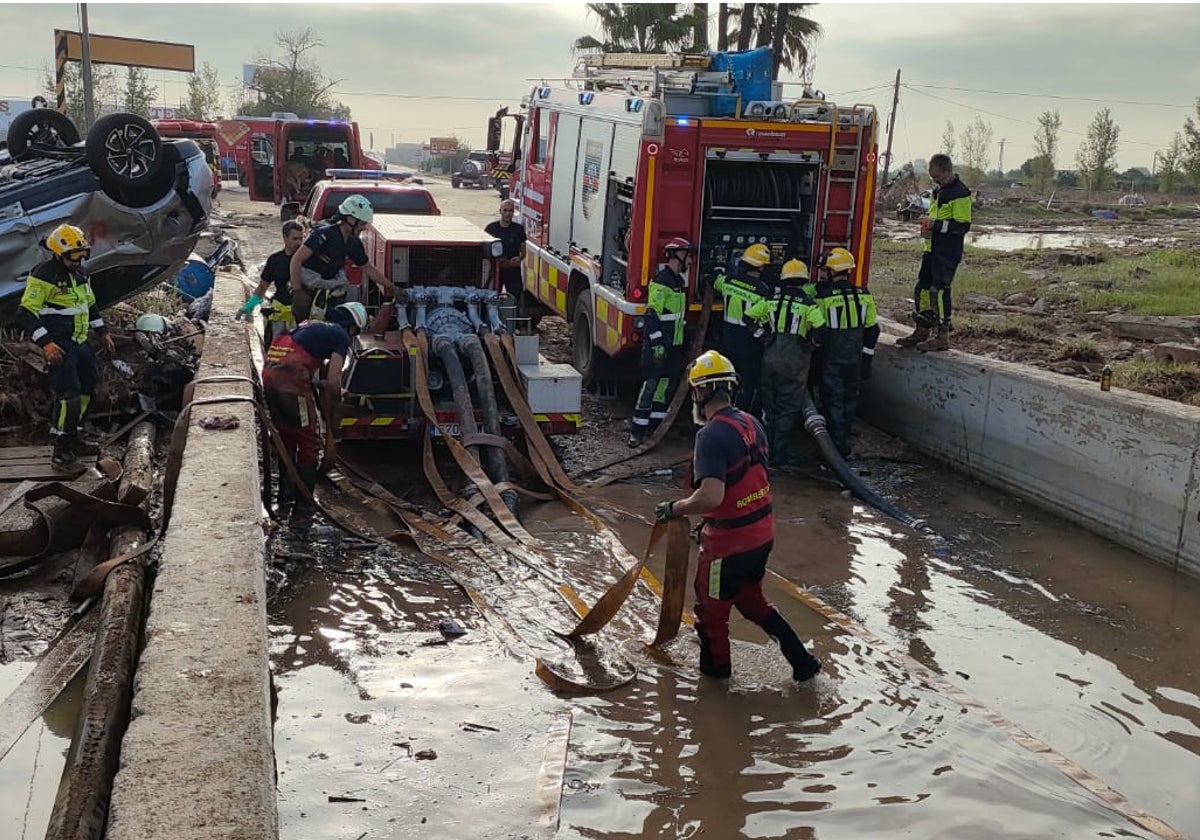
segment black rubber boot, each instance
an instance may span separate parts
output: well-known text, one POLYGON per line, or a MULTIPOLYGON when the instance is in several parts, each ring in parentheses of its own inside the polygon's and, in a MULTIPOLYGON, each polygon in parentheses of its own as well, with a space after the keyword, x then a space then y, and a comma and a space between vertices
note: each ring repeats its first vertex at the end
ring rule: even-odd
POLYGON ((66 471, 73 471, 78 465, 77 457, 74 451, 73 442, 73 436, 63 434, 54 436, 51 460, 52 466, 56 469, 66 471))
POLYGON ((700 660, 699 667, 702 674, 709 677, 719 679, 725 679, 731 677, 731 667, 729 663, 719 667, 712 662, 710 643, 698 622, 695 627, 700 642, 700 660))
POLYGON ((821 668, 820 662, 807 651, 793 629, 778 611, 773 611, 770 617, 760 625, 768 634, 779 642, 782 653, 793 669, 793 679, 797 682, 805 682, 817 674, 821 668))

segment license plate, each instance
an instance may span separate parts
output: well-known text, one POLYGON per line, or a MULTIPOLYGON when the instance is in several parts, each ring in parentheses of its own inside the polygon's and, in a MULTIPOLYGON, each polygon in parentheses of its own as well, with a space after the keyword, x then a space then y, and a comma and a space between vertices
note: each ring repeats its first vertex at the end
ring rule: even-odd
MULTIPOLYGON (((449 436, 457 438, 462 436, 459 423, 444 423, 440 426, 449 436)), ((429 432, 431 437, 440 437, 441 434, 437 425, 429 425, 429 432)))

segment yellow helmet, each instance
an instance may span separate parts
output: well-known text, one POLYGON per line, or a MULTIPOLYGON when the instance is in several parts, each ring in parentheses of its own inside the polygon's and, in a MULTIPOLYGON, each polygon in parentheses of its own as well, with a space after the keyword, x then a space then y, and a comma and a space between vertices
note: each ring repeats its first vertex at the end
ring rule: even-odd
POLYGON ((794 279, 809 280, 810 276, 807 265, 801 260, 797 259, 793 259, 785 262, 781 270, 780 279, 785 281, 794 279))
POLYGON ((761 268, 770 263, 771 259, 770 252, 766 245, 761 243, 753 243, 746 248, 742 253, 739 260, 755 268, 761 268))
POLYGON ((58 257, 64 258, 68 255, 84 252, 78 259, 84 259, 91 253, 84 231, 78 227, 64 223, 56 227, 46 238, 46 247, 58 257))
POLYGON ((714 350, 709 350, 699 356, 691 365, 688 370, 688 384, 693 387, 709 387, 723 383, 728 383, 733 386, 737 385, 740 380, 731 360, 714 350))
POLYGON ((820 266, 827 269, 834 275, 846 273, 855 269, 856 265, 853 255, 846 248, 835 247, 821 257, 820 266))

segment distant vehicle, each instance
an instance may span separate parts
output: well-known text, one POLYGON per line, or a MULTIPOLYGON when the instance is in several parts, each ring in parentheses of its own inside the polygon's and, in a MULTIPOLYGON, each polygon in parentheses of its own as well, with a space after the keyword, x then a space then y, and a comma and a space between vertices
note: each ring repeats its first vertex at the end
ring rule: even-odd
POLYGON ((67 116, 46 107, 18 113, 11 125, 6 142, 13 162, 0 171, 0 238, 0 328, 13 328, 27 272, 49 255, 39 243, 58 224, 68 222, 84 229, 93 253, 83 265, 102 309, 176 275, 207 226, 212 194, 212 173, 199 146, 190 139, 162 140, 150 122, 134 114, 118 113, 99 117, 82 143, 77 129, 67 116))
POLYGON ((902 221, 910 221, 928 213, 932 199, 932 191, 927 189, 918 194, 911 194, 897 207, 897 218, 902 221))
POLYGON ((459 172, 453 173, 451 177, 451 186, 456 189, 464 186, 488 189, 493 187, 495 183, 490 174, 493 167, 492 155, 488 151, 476 150, 469 153, 459 172))
POLYGON ((1146 206, 1147 202, 1143 196, 1139 194, 1128 194, 1121 197, 1118 201, 1118 206, 1131 207, 1141 207, 1146 206))

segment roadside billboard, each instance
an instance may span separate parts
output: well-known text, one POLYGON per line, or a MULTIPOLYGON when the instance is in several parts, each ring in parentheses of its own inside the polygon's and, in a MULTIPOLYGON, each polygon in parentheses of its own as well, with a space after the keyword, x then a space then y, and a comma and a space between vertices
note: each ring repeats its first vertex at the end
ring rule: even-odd
POLYGON ((435 157, 454 155, 458 150, 458 139, 455 137, 431 137, 429 143, 429 149, 430 155, 435 157))
POLYGON ((7 138, 7 131, 13 117, 19 113, 32 107, 30 97, 13 97, 0 98, 0 140, 7 138))

